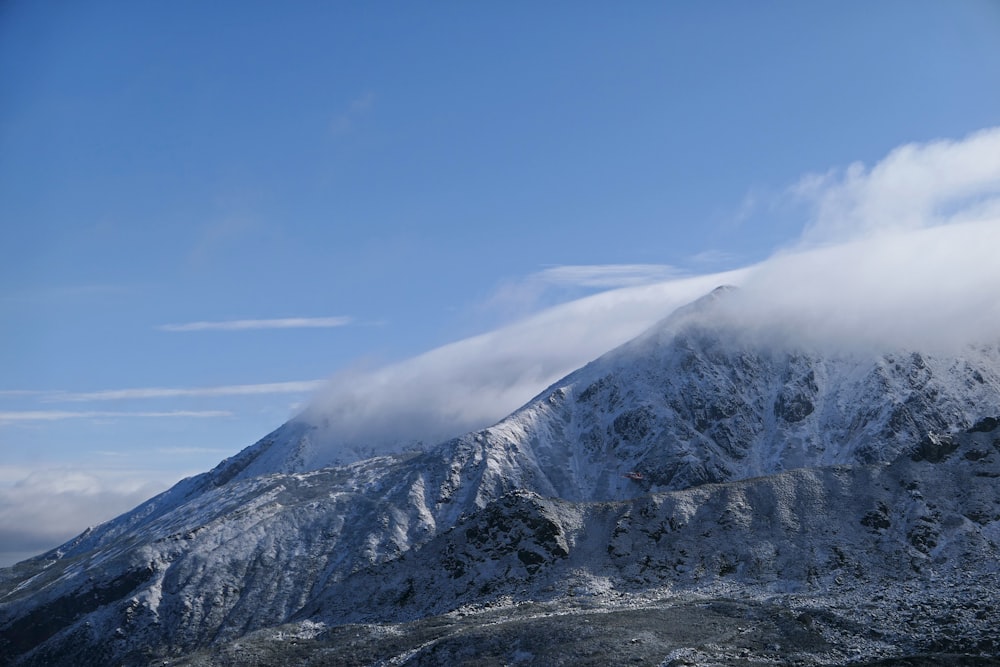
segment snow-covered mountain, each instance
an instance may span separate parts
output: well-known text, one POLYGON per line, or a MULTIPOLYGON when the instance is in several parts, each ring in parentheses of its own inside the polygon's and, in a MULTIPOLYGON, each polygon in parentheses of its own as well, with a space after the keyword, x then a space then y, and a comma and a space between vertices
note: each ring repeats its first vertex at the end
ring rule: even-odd
MULTIPOLYGON (((908 631, 896 605, 902 595, 954 600, 957 591, 970 591, 949 645, 925 647, 916 629, 908 650, 997 651, 986 629, 997 626, 996 609, 979 603, 998 592, 1000 437, 1000 345, 978 345, 947 354, 915 350, 829 349, 763 336, 722 315, 738 293, 722 289, 671 315, 646 333, 562 379, 498 424, 427 449, 315 469, 326 450, 322 424, 294 420, 232 458, 42 556, 0 572, 0 661, 16 664, 147 664, 169 658, 223 664, 238 646, 251 646, 258 660, 279 635, 316 651, 360 656, 343 664, 435 663, 423 633, 428 620, 457 613, 495 624, 498 607, 510 610, 506 623, 535 617, 518 606, 531 601, 539 619, 579 612, 582 605, 609 623, 631 608, 677 609, 695 596, 759 601, 783 595, 783 604, 812 609, 801 659, 821 663, 843 659, 848 649, 864 657, 889 656, 908 631), (849 640, 855 597, 888 590, 873 612, 896 639, 849 640), (351 643, 340 631, 349 623, 377 624, 385 632, 351 643), (411 640, 376 641, 386 634, 411 640)), ((672 652, 669 635, 647 657, 658 665, 672 652)), ((554 664, 526 646, 521 657, 554 664)), ((272 663, 290 663, 289 648, 272 663)))

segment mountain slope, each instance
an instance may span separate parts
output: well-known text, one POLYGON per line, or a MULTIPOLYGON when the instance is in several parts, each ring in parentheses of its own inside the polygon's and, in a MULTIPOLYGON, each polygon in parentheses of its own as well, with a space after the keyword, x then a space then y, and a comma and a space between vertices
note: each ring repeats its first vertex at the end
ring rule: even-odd
POLYGON ((995 561, 1000 514, 989 492, 996 457, 990 436, 966 434, 963 456, 949 455, 948 436, 978 426, 977 434, 991 430, 983 419, 1000 413, 1000 349, 996 346, 969 347, 949 356, 912 351, 829 351, 748 334, 718 315, 723 304, 739 295, 723 289, 675 313, 640 337, 573 373, 494 426, 429 449, 315 470, 304 469, 322 444, 322 426, 294 421, 217 466, 51 552, 0 573, 0 662, 31 664, 106 663, 137 664, 215 644, 296 619, 336 626, 350 621, 391 622, 411 620, 509 596, 557 602, 580 586, 607 603, 616 591, 765 591, 800 586, 816 592, 842 569, 869 568, 873 581, 893 581, 900 568, 937 567, 936 558, 984 574, 995 561), (907 474, 949 500, 935 509, 900 483, 907 474), (923 528, 921 516, 937 517, 923 528))
POLYGON ((465 518, 414 553, 372 571, 363 571, 329 586, 298 615, 330 623, 411 620, 477 602, 485 593, 510 595, 514 600, 549 599, 574 591, 622 591, 699 589, 705 592, 721 592, 733 584, 769 592, 824 591, 839 587, 853 590, 868 583, 906 582, 926 575, 945 561, 950 571, 996 571, 1000 531, 1000 499, 994 489, 1000 473, 1000 429, 987 432, 973 431, 945 439, 929 439, 887 465, 839 466, 792 470, 774 475, 662 493, 611 503, 573 503, 520 490, 506 495, 465 518))

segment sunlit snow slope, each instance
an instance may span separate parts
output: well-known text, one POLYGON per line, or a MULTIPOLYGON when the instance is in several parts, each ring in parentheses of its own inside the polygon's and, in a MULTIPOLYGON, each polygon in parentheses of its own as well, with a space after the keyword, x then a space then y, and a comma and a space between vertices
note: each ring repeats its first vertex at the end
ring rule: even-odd
MULTIPOLYGON (((1000 413, 1000 349, 995 345, 968 347, 948 356, 913 350, 820 350, 750 334, 716 314, 740 293, 722 288, 667 318, 646 333, 561 380, 498 424, 424 450, 310 471, 308 451, 320 428, 294 420, 209 472, 185 481, 127 514, 91 530, 54 551, 0 573, 0 663, 69 664, 81 654, 93 662, 136 664, 242 636, 252 630, 312 616, 333 625, 363 616, 367 621, 435 613, 490 597, 507 575, 490 569, 491 555, 461 560, 431 545, 455 545, 456 527, 464 525, 460 547, 508 557, 529 597, 543 594, 531 577, 551 562, 569 558, 580 571, 622 568, 630 553, 655 554, 655 548, 634 546, 615 528, 629 504, 601 510, 585 503, 628 501, 648 506, 662 524, 699 514, 707 529, 728 511, 744 517, 732 525, 751 527, 759 514, 788 517, 789 527, 804 520, 837 523, 845 498, 899 499, 870 489, 879 467, 909 460, 922 446, 934 458, 942 440, 1000 413), (424 563, 417 579, 407 563, 424 563), (406 593, 408 579, 423 588, 406 593)), ((756 584, 776 575, 772 565, 741 566, 752 552, 738 549, 711 576, 734 574, 756 584)), ((1000 536, 991 515, 973 526, 968 549, 987 549, 1000 536)), ((789 552, 799 558, 830 559, 830 545, 815 549, 802 542, 789 552)), ((891 558, 873 564, 880 573, 893 568, 891 558)), ((866 529, 851 526, 852 539, 861 541, 866 529)), ((775 539, 795 540, 795 530, 783 530, 775 539)), ((851 509, 862 516, 879 505, 851 509)), ((550 575, 543 590, 557 590, 550 575)))

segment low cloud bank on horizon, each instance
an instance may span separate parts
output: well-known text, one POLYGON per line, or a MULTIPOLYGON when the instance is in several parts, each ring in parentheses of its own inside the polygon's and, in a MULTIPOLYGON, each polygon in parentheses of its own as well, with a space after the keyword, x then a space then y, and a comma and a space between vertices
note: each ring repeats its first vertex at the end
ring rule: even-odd
MULTIPOLYGON (((312 422, 327 425, 318 436, 326 448, 317 453, 316 465, 390 451, 419 442, 429 444, 494 423, 559 378, 642 331, 678 307, 725 283, 742 286, 740 304, 730 312, 740 325, 814 344, 889 347, 937 347, 1000 339, 1000 263, 995 258, 1000 242, 1000 128, 991 128, 958 140, 900 146, 870 169, 859 163, 821 175, 807 175, 783 194, 803 206, 803 232, 799 240, 762 263, 742 269, 611 290, 550 308, 504 328, 441 347, 406 361, 372 371, 339 373, 318 394, 303 416, 312 422)), ((607 266, 588 272, 583 266, 556 273, 562 278, 617 275, 607 266)), ((636 267, 625 267, 620 275, 636 274, 636 267)))
POLYGON ((9 466, 0 466, 0 568, 51 548, 79 533, 96 522, 128 510, 164 489, 166 484, 151 471, 49 467, 32 470, 9 466))

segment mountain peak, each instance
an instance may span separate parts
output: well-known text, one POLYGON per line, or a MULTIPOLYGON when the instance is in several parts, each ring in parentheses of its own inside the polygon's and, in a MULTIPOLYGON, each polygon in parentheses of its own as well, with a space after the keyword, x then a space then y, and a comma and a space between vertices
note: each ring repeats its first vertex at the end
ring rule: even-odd
MULTIPOLYGON (((1000 505, 993 488, 1000 448, 995 419, 1000 401, 1000 346, 968 347, 958 356, 903 349, 861 354, 829 354, 741 333, 719 310, 739 293, 724 286, 670 316, 641 336, 566 376, 497 424, 418 451, 330 466, 316 466, 315 425, 295 419, 244 451, 49 554, 20 564, 0 575, 0 662, 29 665, 89 663, 142 665, 206 647, 267 644, 279 625, 292 622, 294 636, 322 637, 347 651, 340 630, 348 623, 418 623, 432 615, 529 601, 580 610, 581 597, 604 613, 630 604, 698 595, 749 600, 778 595, 810 610, 838 595, 840 614, 888 589, 900 600, 912 593, 900 571, 946 583, 930 597, 938 600, 964 585, 955 572, 992 573, 1000 540, 1000 505)), ((826 646, 832 636, 853 647, 814 664, 828 664, 870 646, 847 638, 864 621, 824 613, 813 622, 829 624, 810 646, 826 646)), ((962 600, 970 615, 955 628, 995 628, 996 613, 975 616, 993 602, 995 587, 962 600)), ((894 598, 876 609, 887 627, 906 627, 894 598)))

